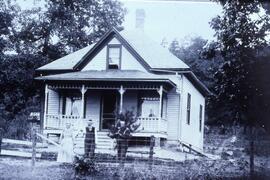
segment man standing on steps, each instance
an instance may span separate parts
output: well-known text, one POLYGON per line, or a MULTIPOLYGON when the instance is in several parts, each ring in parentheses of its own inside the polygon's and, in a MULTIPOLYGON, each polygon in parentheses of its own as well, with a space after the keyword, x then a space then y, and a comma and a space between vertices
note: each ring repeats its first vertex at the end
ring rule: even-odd
POLYGON ((87 123, 86 129, 85 133, 86 131, 85 138, 85 153, 86 157, 90 157, 90 158, 94 157, 95 147, 95 127, 92 126, 93 123, 92 120, 89 120, 87 123))

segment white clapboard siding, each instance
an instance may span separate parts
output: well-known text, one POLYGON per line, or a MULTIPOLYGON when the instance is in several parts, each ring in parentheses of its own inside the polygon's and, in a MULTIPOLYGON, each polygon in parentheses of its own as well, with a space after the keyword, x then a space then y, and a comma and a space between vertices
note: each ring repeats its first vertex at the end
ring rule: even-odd
POLYGON ((120 44, 120 42, 117 38, 113 38, 108 44, 120 44))
POLYGON ((105 45, 105 48, 104 48, 89 62, 82 70, 82 71, 93 70, 104 70, 106 69, 106 65, 107 49, 105 45))
POLYGON ((59 112, 59 107, 60 101, 58 92, 49 89, 48 94, 48 114, 58 114, 59 112))
MULTIPOLYGON (((121 55, 122 53, 121 62, 121 69, 126 70, 138 70, 146 72, 145 68, 141 65, 129 51, 123 46, 122 45, 122 50, 121 55)), ((91 70, 106 70, 107 62, 107 46, 104 46, 102 50, 84 67, 82 71, 91 70)), ((120 42, 115 38, 108 43, 109 44, 120 44, 120 42)))
POLYGON ((167 112, 168 130, 168 139, 173 140, 177 140, 179 132, 179 120, 180 102, 179 93, 178 95, 175 91, 175 89, 174 89, 169 92, 168 92, 167 96, 168 100, 167 107, 167 112))
POLYGON ((86 117, 94 121, 94 126, 98 129, 99 129, 100 113, 101 103, 100 105, 101 100, 100 97, 101 99, 100 93, 96 91, 88 91, 86 95, 86 117))
MULTIPOLYGON (((203 127, 202 125, 202 130, 200 133, 199 128, 199 109, 200 105, 202 105, 204 110, 205 106, 205 99, 202 94, 198 91, 190 81, 184 76, 183 79, 183 90, 181 98, 182 98, 182 122, 181 120, 182 126, 181 124, 182 130, 181 135, 181 139, 183 142, 187 142, 192 145, 195 149, 200 150, 204 149, 203 148, 203 127), (191 98, 190 117, 190 124, 187 124, 187 93, 191 94, 191 98)), ((203 114, 203 119, 202 124, 204 124, 204 116, 203 114)))
POLYGON ((139 70, 144 72, 148 72, 146 70, 139 62, 126 48, 122 46, 122 52, 121 65, 121 69, 126 70, 139 70))

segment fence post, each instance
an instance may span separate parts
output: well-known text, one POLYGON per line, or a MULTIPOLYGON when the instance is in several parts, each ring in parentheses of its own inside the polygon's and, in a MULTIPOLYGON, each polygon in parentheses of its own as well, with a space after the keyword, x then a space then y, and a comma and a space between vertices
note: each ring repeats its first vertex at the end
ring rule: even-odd
POLYGON ((149 168, 152 169, 153 161, 154 150, 155 142, 155 137, 152 135, 150 138, 150 145, 149 160, 149 168))
POLYGON ((36 139, 37 141, 36 133, 36 129, 34 128, 32 128, 32 167, 36 166, 35 165, 36 157, 36 139))

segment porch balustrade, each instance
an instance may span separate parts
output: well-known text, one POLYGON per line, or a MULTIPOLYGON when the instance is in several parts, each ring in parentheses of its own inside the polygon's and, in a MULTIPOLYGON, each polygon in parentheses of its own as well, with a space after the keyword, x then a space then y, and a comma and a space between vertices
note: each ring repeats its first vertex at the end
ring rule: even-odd
POLYGON ((77 115, 53 115, 47 114, 46 117, 45 124, 44 124, 46 129, 64 129, 66 124, 67 123, 71 123, 75 128, 77 124, 78 126, 78 120, 82 119, 81 118, 81 116, 77 115))
POLYGON ((140 126, 141 131, 144 132, 156 132, 167 133, 167 120, 163 118, 155 117, 138 117, 138 121, 139 121, 141 125, 140 126))
MULTIPOLYGON (((74 127, 78 126, 79 121, 81 118, 80 116, 76 115, 53 115, 47 114, 46 117, 44 125, 45 125, 44 128, 47 129, 64 129, 66 124, 67 123, 71 123, 74 127)), ((167 133, 167 128, 168 124, 166 119, 157 117, 138 117, 138 121, 140 122, 140 131, 143 132, 150 132, 167 133)))

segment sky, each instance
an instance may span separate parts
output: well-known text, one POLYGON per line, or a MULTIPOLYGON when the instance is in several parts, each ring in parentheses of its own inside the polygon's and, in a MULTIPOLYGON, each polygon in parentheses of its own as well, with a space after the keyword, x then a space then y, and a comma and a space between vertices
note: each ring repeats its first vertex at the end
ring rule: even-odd
MULTIPOLYGON (((158 42, 161 42, 165 38, 168 43, 175 39, 181 42, 188 39, 196 36, 200 36, 204 38, 209 40, 213 39, 214 32, 211 28, 209 24, 212 18, 221 13, 221 6, 216 3, 205 0, 120 0, 123 4, 127 11, 123 25, 126 30, 135 30, 136 15, 136 9, 144 9, 145 13, 145 19, 144 30, 145 34, 153 39, 158 42)), ((23 8, 28 8, 33 6, 33 1, 35 1, 36 5, 45 3, 43 0, 16 0, 23 8)))
POLYGON ((182 40, 185 38, 190 38, 196 36, 200 36, 206 39, 213 39, 214 32, 211 28, 209 24, 212 18, 213 18, 222 12, 221 7, 219 4, 212 2, 198 2, 189 0, 185 1, 172 1, 150 0, 121 0, 128 11, 125 18, 125 22, 123 24, 126 30, 131 30, 135 28, 136 16, 136 9, 144 9, 145 13, 145 18, 144 31, 148 36, 157 41, 161 42, 165 37, 168 42, 171 42, 173 39, 182 40))

